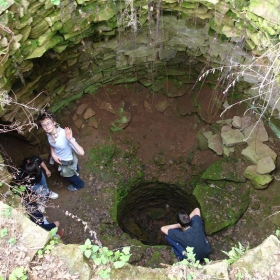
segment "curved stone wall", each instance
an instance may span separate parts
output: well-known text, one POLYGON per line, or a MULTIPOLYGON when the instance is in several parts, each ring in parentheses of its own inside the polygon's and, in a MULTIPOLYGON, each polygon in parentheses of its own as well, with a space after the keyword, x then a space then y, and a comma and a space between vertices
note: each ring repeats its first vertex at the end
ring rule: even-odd
MULTIPOLYGON (((280 25, 278 0, 263 1, 259 0, 248 1, 244 0, 235 1, 203 0, 182 1, 174 0, 160 0, 154 1, 134 0, 116 1, 112 0, 42 1, 23 1, 5 0, 0 8, 1 17, 0 22, 1 37, 0 42, 1 57, 0 74, 0 92, 15 93, 18 102, 27 103, 34 99, 33 105, 39 108, 49 104, 54 112, 68 103, 87 93, 93 94, 102 85, 110 83, 118 84, 138 81, 154 91, 161 91, 162 81, 168 77, 174 79, 180 85, 196 82, 199 74, 203 70, 224 65, 249 65, 254 57, 262 54, 273 46, 278 46, 280 25)), ((21 112, 15 106, 0 114, 3 120, 10 121, 22 118, 21 112)), ((258 77, 250 74, 241 76, 241 81, 254 85, 259 82, 258 77)), ((278 89, 277 85, 271 104, 277 109, 278 89)), ((207 78, 217 84, 217 73, 211 73, 207 78)), ((272 65, 271 59, 267 55, 263 65, 272 65)), ((278 58, 273 63, 278 66, 278 58)), ((261 69, 264 73, 267 69, 261 69)))

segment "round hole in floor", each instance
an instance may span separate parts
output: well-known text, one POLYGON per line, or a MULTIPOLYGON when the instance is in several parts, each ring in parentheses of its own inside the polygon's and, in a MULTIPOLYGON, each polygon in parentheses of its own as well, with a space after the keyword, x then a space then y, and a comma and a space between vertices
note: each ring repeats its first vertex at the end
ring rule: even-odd
POLYGON ((185 211, 189 214, 195 207, 199 207, 197 200, 193 195, 190 195, 179 187, 173 184, 168 184, 157 182, 151 183, 143 183, 132 187, 128 194, 121 201, 118 208, 118 222, 120 227, 133 238, 136 238, 144 244, 153 245, 161 245, 166 244, 164 236, 160 229, 162 225, 177 223, 176 214, 180 211, 185 211))

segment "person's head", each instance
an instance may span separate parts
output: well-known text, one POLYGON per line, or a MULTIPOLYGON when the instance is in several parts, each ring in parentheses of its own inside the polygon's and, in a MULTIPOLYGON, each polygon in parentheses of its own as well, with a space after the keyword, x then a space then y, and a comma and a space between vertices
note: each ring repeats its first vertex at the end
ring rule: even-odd
POLYGON ((41 172, 38 162, 34 160, 30 159, 26 159, 25 165, 24 168, 27 174, 29 174, 31 176, 36 176, 40 174, 41 172))
POLYGON ((37 121, 38 125, 42 127, 45 131, 45 132, 50 133, 58 126, 55 116, 52 113, 45 110, 44 112, 40 113, 37 119, 37 121))
POLYGON ((185 227, 189 226, 190 220, 190 218, 188 214, 182 211, 182 212, 177 213, 177 222, 182 226, 180 227, 187 228, 185 227))

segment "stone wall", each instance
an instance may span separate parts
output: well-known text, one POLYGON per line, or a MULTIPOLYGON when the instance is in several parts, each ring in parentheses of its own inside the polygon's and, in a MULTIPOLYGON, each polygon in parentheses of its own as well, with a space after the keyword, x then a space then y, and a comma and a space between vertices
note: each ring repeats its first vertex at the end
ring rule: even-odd
MULTIPOLYGON (((58 5, 54 5, 51 0, 25 1, 4 0, 0 8, 0 28, 1 32, 0 43, 1 56, 0 75, 0 92, 15 93, 18 102, 27 103, 34 99, 32 105, 40 108, 48 104, 53 112, 86 93, 92 94, 101 86, 110 83, 118 84, 123 83, 139 82, 155 91, 161 91, 162 83, 167 77, 177 81, 178 85, 195 83, 201 72, 212 67, 219 67, 225 65, 249 65, 254 57, 262 54, 273 47, 278 46, 280 25, 278 0, 263 1, 259 0, 247 1, 194 0, 190 1, 166 0, 149 1, 137 0, 116 1, 100 0, 57 1, 58 5)), ((15 105, 7 111, 0 114, 5 121, 19 120, 24 117, 15 105)), ((259 82, 258 77, 249 69, 246 75, 242 75, 241 80, 254 85, 259 82)), ((278 109, 278 85, 274 85, 271 105, 278 109)), ((263 65, 277 65, 278 61, 271 61, 267 55, 263 65)), ((216 84, 217 73, 206 76, 216 84)), ((244 86, 238 89, 244 94, 244 86)), ((230 67, 224 75, 230 74, 230 67)), ((250 90, 249 94, 256 94, 250 90)), ((266 72, 265 68, 259 70, 266 72)))

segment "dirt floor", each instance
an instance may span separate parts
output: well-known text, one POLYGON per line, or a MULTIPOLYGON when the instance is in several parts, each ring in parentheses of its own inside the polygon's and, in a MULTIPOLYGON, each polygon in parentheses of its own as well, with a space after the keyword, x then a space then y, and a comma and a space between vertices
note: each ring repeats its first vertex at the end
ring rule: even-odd
MULTIPOLYGON (((161 94, 151 94, 142 86, 138 84, 126 86, 108 86, 101 89, 94 95, 85 95, 80 99, 62 110, 57 116, 62 127, 68 126, 72 128, 74 136, 86 152, 85 157, 79 157, 79 161, 82 168, 80 175, 87 184, 81 191, 71 192, 67 190, 67 181, 60 177, 57 171, 57 167, 47 163, 53 175, 48 179, 49 188, 58 193, 60 198, 51 201, 46 213, 50 221, 59 220, 65 229, 64 242, 82 244, 89 234, 83 230, 85 226, 77 219, 82 219, 94 231, 100 231, 99 224, 108 225, 102 228, 101 234, 120 237, 122 232, 110 218, 110 214, 106 202, 110 189, 117 187, 114 181, 106 177, 106 164, 98 166, 98 173, 94 172, 88 165, 90 161, 90 150, 94 147, 113 144, 123 151, 134 150, 137 159, 141 161, 143 169, 149 170, 148 175, 152 177, 153 173, 162 182, 172 182, 182 176, 182 168, 178 172, 173 168, 171 172, 167 167, 182 156, 186 156, 194 152, 190 164, 204 170, 214 162, 221 158, 209 149, 202 151, 196 149, 198 142, 195 135, 201 128, 208 128, 211 124, 220 119, 221 107, 214 102, 211 89, 207 87, 198 91, 197 100, 193 100, 188 93, 183 96, 167 98, 161 94), (121 109, 131 113, 131 120, 124 130, 113 132, 109 130, 112 124, 118 117, 117 111, 121 109), (87 104, 95 113, 95 118, 98 129, 88 125, 88 121, 75 113, 80 104, 87 104), (159 165, 155 165, 155 157, 164 154, 164 169, 160 169, 159 165), (116 115, 103 108, 104 102, 110 103, 114 108, 116 115), (73 214, 78 218, 71 218, 65 214, 65 210, 73 214), (197 106, 191 105, 195 103, 200 104, 197 106)), ((208 237, 213 249, 212 259, 226 258, 221 250, 227 251, 239 241, 243 244, 250 243, 250 247, 256 246, 267 236, 275 233, 275 226, 266 217, 276 211, 278 206, 278 181, 275 179, 268 189, 259 191, 252 189, 252 204, 235 226, 208 237)), ((19 165, 23 158, 34 154, 38 154, 46 158, 49 150, 45 135, 38 129, 31 132, 39 139, 36 145, 29 145, 26 141, 7 135, 0 135, 0 144, 15 166, 19 165)), ((180 165, 184 170, 184 179, 189 180, 192 174, 188 164, 184 162, 180 165)), ((241 109, 236 107, 236 111, 230 111, 222 118, 228 118, 241 113, 241 109)), ((275 141, 272 148, 277 152, 279 151, 279 142, 275 141)), ((109 244, 114 247, 120 244, 109 244)))

